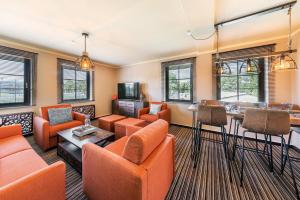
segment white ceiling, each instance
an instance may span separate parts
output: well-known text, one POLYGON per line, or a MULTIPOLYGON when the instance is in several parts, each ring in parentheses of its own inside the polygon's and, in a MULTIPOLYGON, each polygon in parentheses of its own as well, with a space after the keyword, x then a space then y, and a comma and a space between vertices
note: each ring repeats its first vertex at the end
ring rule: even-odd
MULTIPOLYGON (((93 59, 117 65, 127 65, 148 60, 199 51, 212 50, 214 42, 214 38, 204 41, 194 41, 185 32, 190 29, 199 37, 205 37, 213 33, 213 24, 217 22, 246 14, 287 2, 286 0, 190 0, 62 0, 28 0, 24 1, 16 0, 0 0, 1 5, 0 12, 0 36, 76 55, 80 55, 83 49, 83 39, 80 32, 85 31, 91 33, 88 42, 88 52, 93 59)), ((225 27, 220 30, 220 39, 221 45, 225 45, 250 41, 287 34, 287 27, 288 17, 285 10, 225 27)), ((300 28, 300 2, 293 7, 293 30, 300 28)))

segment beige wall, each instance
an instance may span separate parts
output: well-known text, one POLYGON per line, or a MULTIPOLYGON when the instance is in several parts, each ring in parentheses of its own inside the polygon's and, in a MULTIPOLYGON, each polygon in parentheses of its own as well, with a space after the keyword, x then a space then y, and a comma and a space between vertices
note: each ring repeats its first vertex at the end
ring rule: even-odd
MULTIPOLYGON (((8 41, 0 41, 0 45, 6 46, 38 53, 37 74, 37 85, 36 106, 30 107, 14 108, 10 108, 0 109, 0 114, 13 113, 17 112, 32 111, 38 113, 40 106, 50 105, 54 105, 58 103, 57 96, 57 58, 61 58, 74 60, 74 57, 54 52, 44 50, 33 47, 23 45, 19 45, 8 41)), ((116 93, 117 73, 117 69, 111 67, 104 64, 96 64, 95 70, 95 101, 91 102, 72 104, 74 105, 91 104, 95 104, 96 108, 96 116, 106 115, 111 113, 111 96, 116 93)))
MULTIPOLYGON (((142 89, 150 101, 160 101, 163 99, 161 91, 162 82, 161 79, 161 62, 168 60, 163 60, 152 62, 123 67, 118 72, 118 79, 120 82, 135 81, 140 81, 143 85, 142 89)), ((296 71, 278 72, 275 75, 275 102, 292 102, 300 104, 300 70, 296 71)), ((212 99, 214 95, 213 93, 212 60, 211 53, 197 55, 196 66, 196 89, 197 101, 199 102, 203 99, 212 99)), ((186 110, 190 104, 178 103, 169 103, 172 115, 171 123, 190 126, 192 122, 192 113, 186 110)), ((287 39, 279 39, 275 41, 269 41, 265 43, 258 43, 250 45, 252 46, 256 46, 265 44, 276 43, 276 51, 285 50, 287 47, 287 39)), ((297 63, 300 63, 300 33, 293 37, 296 40, 294 45, 297 46, 298 52, 297 63)), ((292 141, 292 144, 300 148, 300 138, 299 134, 294 134, 292 141)), ((245 48, 249 46, 241 46, 238 48, 245 48)), ((248 137, 254 137, 254 135, 249 134, 248 137)), ((233 49, 224 49, 224 51, 231 50, 233 49)), ((275 137, 273 141, 278 141, 275 137)), ((180 60, 182 57, 178 57, 180 60)))
MULTIPOLYGON (((120 82, 134 81, 138 81, 143 83, 143 91, 147 96, 149 101, 160 101, 163 99, 161 91, 161 62, 166 61, 165 59, 160 61, 150 62, 149 63, 133 65, 134 66, 127 66, 120 69, 118 77, 120 82)), ((197 100, 198 102, 204 99, 212 99, 214 95, 213 90, 212 62, 211 53, 197 55, 196 66, 196 88, 197 100)), ((291 102, 291 72, 282 72, 276 74, 275 93, 275 100, 279 102, 291 102)), ((172 110, 172 123, 191 126, 192 117, 190 112, 186 110, 189 104, 181 103, 169 103, 172 110)), ((285 39, 279 39, 275 41, 269 41, 266 43, 260 43, 252 44, 251 46, 263 45, 264 44, 277 43, 276 50, 282 50, 286 48, 287 40, 285 39)), ((250 46, 241 46, 238 48, 245 48, 250 46)), ((223 51, 233 50, 228 48, 223 51)), ((179 60, 183 57, 178 57, 179 60)))

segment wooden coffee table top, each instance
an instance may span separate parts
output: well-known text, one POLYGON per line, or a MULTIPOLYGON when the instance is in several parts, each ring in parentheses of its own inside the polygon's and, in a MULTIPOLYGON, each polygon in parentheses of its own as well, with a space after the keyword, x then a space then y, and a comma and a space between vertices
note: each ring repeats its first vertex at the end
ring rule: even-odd
POLYGON ((98 129, 96 132, 80 137, 77 136, 72 133, 73 130, 81 127, 82 126, 79 126, 72 128, 61 131, 58 132, 58 135, 69 142, 70 142, 81 149, 83 145, 89 143, 93 143, 95 144, 102 141, 114 136, 114 133, 98 128, 98 129))

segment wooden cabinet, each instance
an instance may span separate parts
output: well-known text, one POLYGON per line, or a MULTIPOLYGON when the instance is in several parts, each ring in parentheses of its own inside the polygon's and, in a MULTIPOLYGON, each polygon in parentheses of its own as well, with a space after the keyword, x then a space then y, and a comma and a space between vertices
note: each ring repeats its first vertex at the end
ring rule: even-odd
POLYGON ((150 104, 148 102, 136 100, 113 100, 112 103, 112 112, 113 114, 117 114, 129 117, 133 117, 137 118, 138 112, 139 109, 142 108, 146 107, 150 104))

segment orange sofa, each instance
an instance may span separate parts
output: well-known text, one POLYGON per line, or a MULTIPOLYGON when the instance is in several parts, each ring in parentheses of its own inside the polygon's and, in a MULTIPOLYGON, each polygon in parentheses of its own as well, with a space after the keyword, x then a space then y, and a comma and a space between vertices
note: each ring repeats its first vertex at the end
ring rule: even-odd
POLYGON ((83 188, 85 193, 89 199, 94 200, 161 200, 165 199, 174 176, 174 164, 175 142, 174 136, 168 134, 168 123, 162 119, 157 121, 143 128, 131 126, 126 136, 103 148, 93 144, 85 144, 83 147, 83 188))
POLYGON ((60 104, 62 105, 49 106, 40 108, 40 112, 41 116, 38 116, 34 118, 34 137, 36 142, 44 151, 56 146, 57 144, 57 132, 60 131, 78 126, 83 125, 85 121, 85 116, 86 115, 75 112, 71 113, 73 114, 73 121, 55 125, 52 126, 49 124, 48 109, 55 108, 62 108, 71 107, 71 105, 69 104, 60 104))
POLYGON ((138 118, 141 119, 145 120, 147 122, 151 123, 159 119, 163 119, 169 123, 170 123, 171 114, 167 104, 163 102, 150 102, 150 104, 162 104, 161 109, 161 111, 156 114, 158 115, 154 115, 150 114, 149 115, 150 107, 143 108, 138 111, 138 118))
POLYGON ((33 150, 28 142, 22 135, 22 129, 20 125, 15 125, 11 126, 6 126, 0 127, 0 199, 3 200, 54 200, 65 200, 65 165, 63 162, 59 161, 53 164, 49 165, 33 150))

